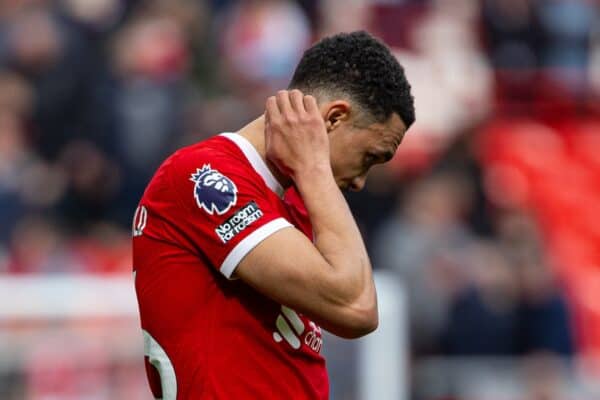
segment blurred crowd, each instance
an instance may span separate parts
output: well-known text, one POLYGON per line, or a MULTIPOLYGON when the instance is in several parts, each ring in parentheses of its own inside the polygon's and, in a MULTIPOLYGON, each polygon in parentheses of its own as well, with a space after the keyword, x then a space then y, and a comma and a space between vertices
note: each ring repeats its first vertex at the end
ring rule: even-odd
POLYGON ((595 225, 600 219, 600 3, 590 0, 103 0, 0 0, 0 274, 50 274, 63 273, 130 274, 130 224, 136 204, 158 164, 173 150, 224 131, 234 131, 263 111, 265 97, 285 87, 304 49, 322 35, 365 28, 389 43, 405 68, 416 99, 417 119, 392 162, 373 171, 364 192, 348 195, 377 269, 393 270, 408 291, 413 359, 434 355, 460 356, 594 353, 600 349, 600 229, 595 225))

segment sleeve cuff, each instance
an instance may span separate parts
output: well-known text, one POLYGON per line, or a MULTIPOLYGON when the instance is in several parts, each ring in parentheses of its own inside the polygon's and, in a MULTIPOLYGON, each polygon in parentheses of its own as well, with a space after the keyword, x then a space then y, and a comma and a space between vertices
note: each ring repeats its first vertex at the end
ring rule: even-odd
POLYGON ((257 229, 238 243, 231 251, 224 260, 220 267, 220 271, 226 278, 231 279, 233 273, 241 260, 256 246, 262 241, 275 232, 287 227, 294 227, 285 218, 278 218, 271 221, 257 229))

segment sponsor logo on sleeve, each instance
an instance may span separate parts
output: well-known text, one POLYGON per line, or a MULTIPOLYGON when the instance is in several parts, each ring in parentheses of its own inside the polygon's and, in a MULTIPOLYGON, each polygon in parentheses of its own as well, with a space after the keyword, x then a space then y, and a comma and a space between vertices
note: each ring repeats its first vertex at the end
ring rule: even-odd
POLYGON ((223 243, 226 243, 232 239, 250 225, 263 216, 263 212, 253 200, 237 211, 223 223, 214 230, 223 243))
POLYGON ((210 164, 205 164, 201 169, 197 169, 195 173, 192 173, 190 180, 195 183, 194 190, 194 197, 199 208, 203 209, 212 216, 215 212, 219 215, 225 214, 230 208, 236 204, 237 200, 237 188, 233 181, 215 169, 211 168, 210 164))
POLYGON ((300 349, 303 343, 309 348, 316 353, 320 353, 323 345, 321 328, 312 321, 308 320, 308 327, 297 312, 288 307, 281 305, 281 311, 277 317, 275 322, 276 330, 273 334, 273 338, 275 342, 280 343, 285 340, 294 350, 300 349))

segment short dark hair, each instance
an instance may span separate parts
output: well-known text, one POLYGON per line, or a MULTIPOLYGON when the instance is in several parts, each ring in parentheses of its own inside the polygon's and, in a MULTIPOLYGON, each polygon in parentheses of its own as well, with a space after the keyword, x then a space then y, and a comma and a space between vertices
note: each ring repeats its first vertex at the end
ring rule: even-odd
POLYGON ((379 122, 385 121, 396 112, 408 128, 415 120, 414 100, 403 68, 385 45, 365 31, 357 31, 349 33, 342 33, 324 38, 305 51, 293 75, 289 88, 296 88, 308 93, 321 91, 347 94, 379 122))

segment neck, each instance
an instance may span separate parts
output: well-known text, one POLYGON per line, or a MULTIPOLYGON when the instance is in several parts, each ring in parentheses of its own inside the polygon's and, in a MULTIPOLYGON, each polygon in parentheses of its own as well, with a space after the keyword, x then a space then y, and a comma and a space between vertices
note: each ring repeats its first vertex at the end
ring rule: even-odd
POLYGON ((249 141, 257 151, 266 164, 273 175, 282 186, 282 187, 287 188, 292 185, 292 180, 287 176, 281 173, 277 167, 266 157, 266 146, 264 134, 265 124, 264 115, 262 115, 245 126, 237 132, 239 134, 249 141))

